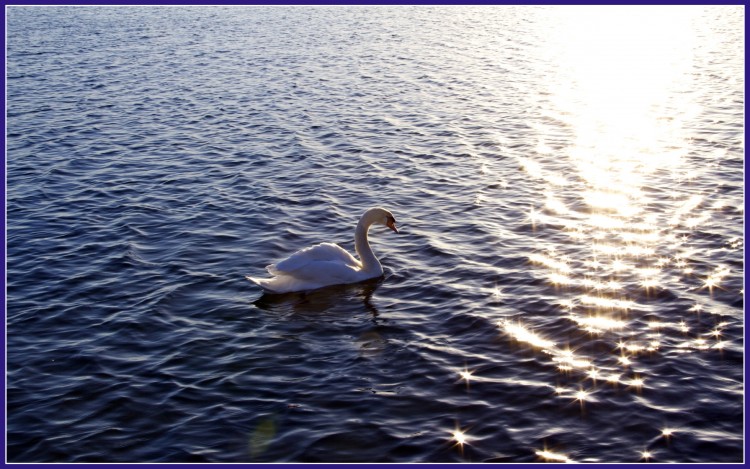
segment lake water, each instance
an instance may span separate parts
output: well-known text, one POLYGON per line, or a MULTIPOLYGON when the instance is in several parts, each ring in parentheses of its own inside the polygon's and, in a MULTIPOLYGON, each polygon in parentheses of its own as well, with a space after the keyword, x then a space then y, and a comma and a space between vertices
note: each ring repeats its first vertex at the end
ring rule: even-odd
POLYGON ((12 462, 564 462, 741 462, 743 457, 744 8, 735 7, 11 7, 7 10, 7 459, 12 462), (401 234, 374 226, 369 235, 387 273, 376 281, 300 294, 264 295, 243 276, 263 276, 265 266, 318 241, 336 242, 353 252, 353 231, 360 214, 375 205, 394 212, 401 234))

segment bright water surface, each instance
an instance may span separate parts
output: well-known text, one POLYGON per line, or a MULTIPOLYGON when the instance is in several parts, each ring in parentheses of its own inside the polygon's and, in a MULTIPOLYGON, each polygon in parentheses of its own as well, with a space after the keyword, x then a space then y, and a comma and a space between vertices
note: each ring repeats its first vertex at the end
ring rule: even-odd
POLYGON ((744 8, 428 7, 193 8, 11 7, 7 14, 7 449, 9 461, 226 461, 739 462, 743 457, 743 296, 744 8), (263 296, 243 275, 262 275, 264 266, 317 241, 334 241, 353 251, 353 230, 360 213, 372 206, 385 206, 396 215, 402 234, 374 227, 370 238, 387 271, 382 280, 301 295, 263 296))

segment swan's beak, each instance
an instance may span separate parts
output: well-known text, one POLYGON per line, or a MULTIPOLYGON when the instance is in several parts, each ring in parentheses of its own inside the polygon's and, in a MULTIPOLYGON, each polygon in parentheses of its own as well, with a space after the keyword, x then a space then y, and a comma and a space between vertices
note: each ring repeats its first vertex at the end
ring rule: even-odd
POLYGON ((395 224, 395 220, 393 219, 389 219, 385 225, 396 233, 400 233, 399 232, 395 224))

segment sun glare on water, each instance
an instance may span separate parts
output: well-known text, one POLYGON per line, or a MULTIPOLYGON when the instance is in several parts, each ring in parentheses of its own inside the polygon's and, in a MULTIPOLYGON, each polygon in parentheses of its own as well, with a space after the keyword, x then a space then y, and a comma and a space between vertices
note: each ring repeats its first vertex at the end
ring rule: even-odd
MULTIPOLYGON (((572 292, 557 304, 564 304, 566 317, 583 331, 598 334, 636 331, 629 318, 648 309, 647 300, 666 288, 665 279, 673 272, 691 278, 693 291, 716 293, 730 271, 720 266, 701 278, 695 273, 685 249, 692 231, 711 221, 711 207, 724 207, 724 203, 710 205, 706 193, 674 190, 673 182, 691 180, 697 176, 685 161, 692 142, 686 122, 702 110, 690 97, 696 33, 703 9, 691 7, 653 7, 613 6, 557 8, 543 34, 547 61, 540 73, 547 73, 546 115, 554 119, 532 125, 539 134, 537 159, 532 154, 519 158, 519 165, 534 181, 546 183, 539 205, 529 207, 529 220, 538 231, 537 224, 563 227, 562 232, 570 238, 569 243, 543 247, 528 254, 529 262, 547 283, 561 293, 572 292), (553 153, 565 158, 571 169, 562 182, 555 179, 548 156, 553 153), (555 148, 553 144, 561 122, 569 134, 555 148)), ((506 323, 505 330, 517 340, 550 351, 553 343, 523 326, 506 323)), ((658 350, 663 342, 657 337, 644 337, 644 350, 658 350)), ((615 358, 622 364, 630 365, 633 351, 615 358)), ((571 364, 557 361, 559 368, 567 371, 571 364)))
MULTIPOLYGON (((720 293, 732 272, 727 266, 706 267, 693 265, 696 252, 690 241, 695 231, 712 224, 713 212, 727 208, 727 202, 711 200, 711 194, 688 183, 700 177, 702 169, 691 167, 692 138, 690 124, 703 110, 689 92, 693 83, 696 39, 703 11, 700 7, 575 7, 554 9, 541 33, 547 57, 538 72, 546 74, 543 119, 530 125, 539 136, 529 153, 517 157, 519 169, 535 184, 542 184, 538 199, 524 212, 539 244, 527 253, 527 264, 536 277, 547 285, 561 316, 583 336, 611 342, 611 353, 584 357, 566 346, 570 338, 561 339, 530 320, 501 320, 498 326, 516 345, 548 356, 555 393, 595 407, 597 403, 590 390, 582 387, 573 392, 558 384, 579 376, 581 383, 604 383, 639 396, 653 382, 642 365, 644 356, 655 357, 670 346, 697 351, 725 349, 722 327, 696 333, 683 321, 655 319, 648 314, 659 314, 653 303, 664 290, 696 296, 720 293), (564 178, 555 176, 564 167, 564 178)), ((568 457, 545 449, 536 453, 543 461, 568 462, 568 457)), ((700 305, 684 311, 685 315, 701 313, 700 305)), ((732 249, 741 249, 742 242, 728 241, 732 249)), ((654 454, 643 450, 642 459, 648 461, 654 454)), ((671 437, 674 429, 664 428, 664 438, 671 437)))

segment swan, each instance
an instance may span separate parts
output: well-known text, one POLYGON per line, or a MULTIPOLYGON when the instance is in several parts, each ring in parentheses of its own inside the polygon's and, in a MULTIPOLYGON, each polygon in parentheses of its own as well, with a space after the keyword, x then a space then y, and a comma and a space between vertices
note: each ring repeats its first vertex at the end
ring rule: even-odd
POLYGON ((384 225, 399 234, 394 216, 388 210, 381 208, 369 208, 361 217, 355 229, 355 247, 359 260, 338 245, 331 243, 322 243, 299 250, 286 259, 275 264, 269 265, 265 269, 273 276, 269 278, 256 278, 246 275, 246 279, 254 283, 269 293, 286 293, 318 289, 327 286, 354 283, 382 276, 383 272, 382 266, 370 247, 368 240, 368 230, 374 224, 384 225))

